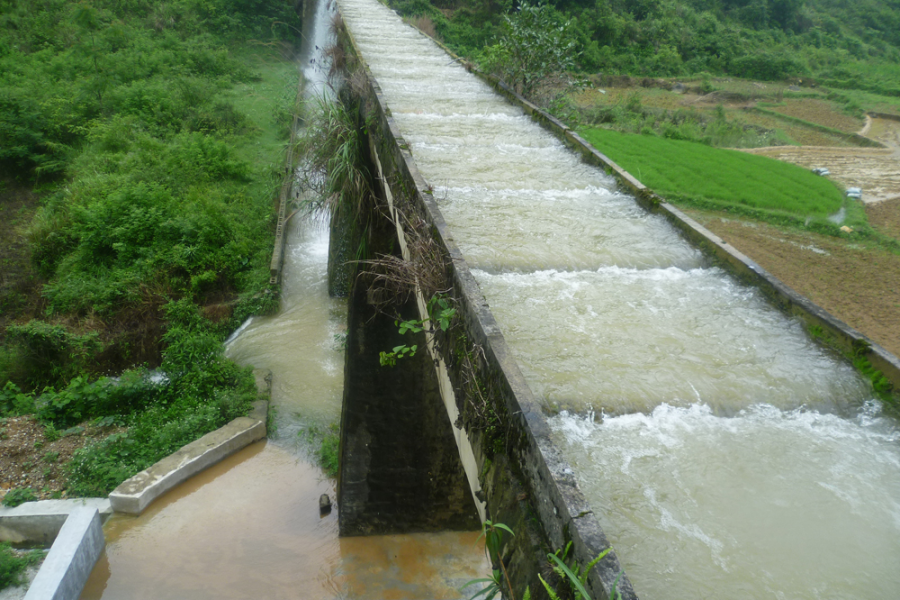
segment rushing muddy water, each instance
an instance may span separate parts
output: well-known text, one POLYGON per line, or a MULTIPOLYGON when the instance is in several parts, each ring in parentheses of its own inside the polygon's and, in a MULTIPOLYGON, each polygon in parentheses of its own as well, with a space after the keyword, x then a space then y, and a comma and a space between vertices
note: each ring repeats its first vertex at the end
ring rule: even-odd
POLYGON ((425 179, 431 184, 454 237, 469 262, 531 387, 553 415, 551 426, 640 596, 646 600, 689 598, 896 598, 900 583, 900 436, 896 420, 883 416, 866 383, 849 366, 814 343, 799 324, 776 311, 758 293, 708 265, 661 218, 643 213, 631 198, 615 191, 614 180, 580 159, 376 0, 339 0, 341 10, 425 179))
MULTIPOLYGON (((421 599, 458 599, 468 596, 458 590, 462 585, 491 571, 474 532, 338 538, 337 510, 320 517, 319 498, 323 493, 335 498, 334 482, 312 463, 308 431, 323 428, 339 419, 343 381, 343 346, 341 338, 346 322, 346 301, 327 297, 328 228, 325 224, 295 219, 289 223, 282 290, 282 308, 276 316, 251 318, 227 343, 227 355, 237 362, 273 371, 272 407, 275 417, 268 441, 257 443, 184 483, 154 503, 138 518, 116 514, 104 527, 107 545, 81 597, 85 599, 170 599, 211 600, 259 598, 350 599, 362 598, 421 599)), ((321 93, 323 72, 318 57, 327 44, 331 11, 327 3, 306 2, 303 65, 308 93, 321 93)))

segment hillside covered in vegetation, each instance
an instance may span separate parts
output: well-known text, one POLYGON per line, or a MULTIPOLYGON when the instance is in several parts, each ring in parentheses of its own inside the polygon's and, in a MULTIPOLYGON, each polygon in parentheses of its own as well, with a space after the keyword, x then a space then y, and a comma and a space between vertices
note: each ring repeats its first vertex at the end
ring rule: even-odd
POLYGON ((101 494, 178 447, 247 410, 256 393, 251 374, 223 358, 221 341, 247 316, 277 307, 277 291, 268 285, 277 195, 298 81, 292 46, 299 36, 300 21, 292 3, 281 0, 100 0, 1 0, 0 5, 0 217, 3 239, 0 297, 0 418, 31 414, 47 428, 49 440, 86 423, 111 428, 97 445, 81 450, 55 480, 67 479, 70 494, 101 494))
MULTIPOLYGON (((577 67, 581 72, 654 76, 684 76, 703 72, 762 80, 812 77, 834 87, 847 87, 900 96, 900 2, 896 0, 863 0, 855 3, 842 0, 550 0, 558 26, 571 21, 577 67)), ((500 30, 501 16, 516 8, 514 3, 472 0, 388 0, 403 15, 428 17, 438 35, 458 53, 478 59, 483 57, 485 47, 494 44, 500 30)))

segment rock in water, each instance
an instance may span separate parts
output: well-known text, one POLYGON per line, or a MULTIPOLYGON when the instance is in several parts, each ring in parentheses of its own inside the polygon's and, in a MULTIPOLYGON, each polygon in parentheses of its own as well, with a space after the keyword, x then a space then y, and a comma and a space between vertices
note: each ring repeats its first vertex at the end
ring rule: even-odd
POLYGON ((332 508, 332 504, 330 498, 327 493, 320 496, 319 502, 320 514, 322 515, 329 514, 332 508))

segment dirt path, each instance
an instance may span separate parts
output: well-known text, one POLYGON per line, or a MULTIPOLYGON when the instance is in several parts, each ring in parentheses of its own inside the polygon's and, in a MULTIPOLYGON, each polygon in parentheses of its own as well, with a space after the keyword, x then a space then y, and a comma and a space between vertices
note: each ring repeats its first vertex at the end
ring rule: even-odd
MULTIPOLYGON (((726 218, 717 213, 687 211, 690 215, 792 288, 896 355, 900 355, 900 256, 878 249, 868 249, 842 239, 812 233, 781 229, 764 223, 726 218)), ((884 213, 881 226, 873 220, 873 224, 886 233, 891 226, 900 232, 900 200, 876 206, 884 213)))

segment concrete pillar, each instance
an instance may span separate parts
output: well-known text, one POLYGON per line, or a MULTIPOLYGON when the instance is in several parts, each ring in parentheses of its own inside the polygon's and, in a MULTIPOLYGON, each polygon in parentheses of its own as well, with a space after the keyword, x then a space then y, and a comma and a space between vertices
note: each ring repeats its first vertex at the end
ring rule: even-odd
MULTIPOLYGON (((481 526, 465 476, 448 418, 439 393, 435 372, 427 351, 423 334, 400 336, 393 318, 378 313, 369 302, 366 281, 356 278, 350 298, 349 319, 341 432, 341 456, 338 489, 340 535, 345 536, 445 530, 472 530, 481 526), (399 359, 394 367, 380 366, 378 353, 402 344, 419 344, 416 356, 399 359)), ((405 319, 418 318, 411 302, 401 310, 405 319)))
POLYGON ((355 274, 355 268, 351 262, 355 259, 356 247, 359 243, 358 236, 354 230, 356 226, 352 218, 344 214, 342 210, 331 219, 330 228, 329 250, 327 271, 328 277, 328 292, 331 297, 348 297, 351 285, 351 279, 355 274))

